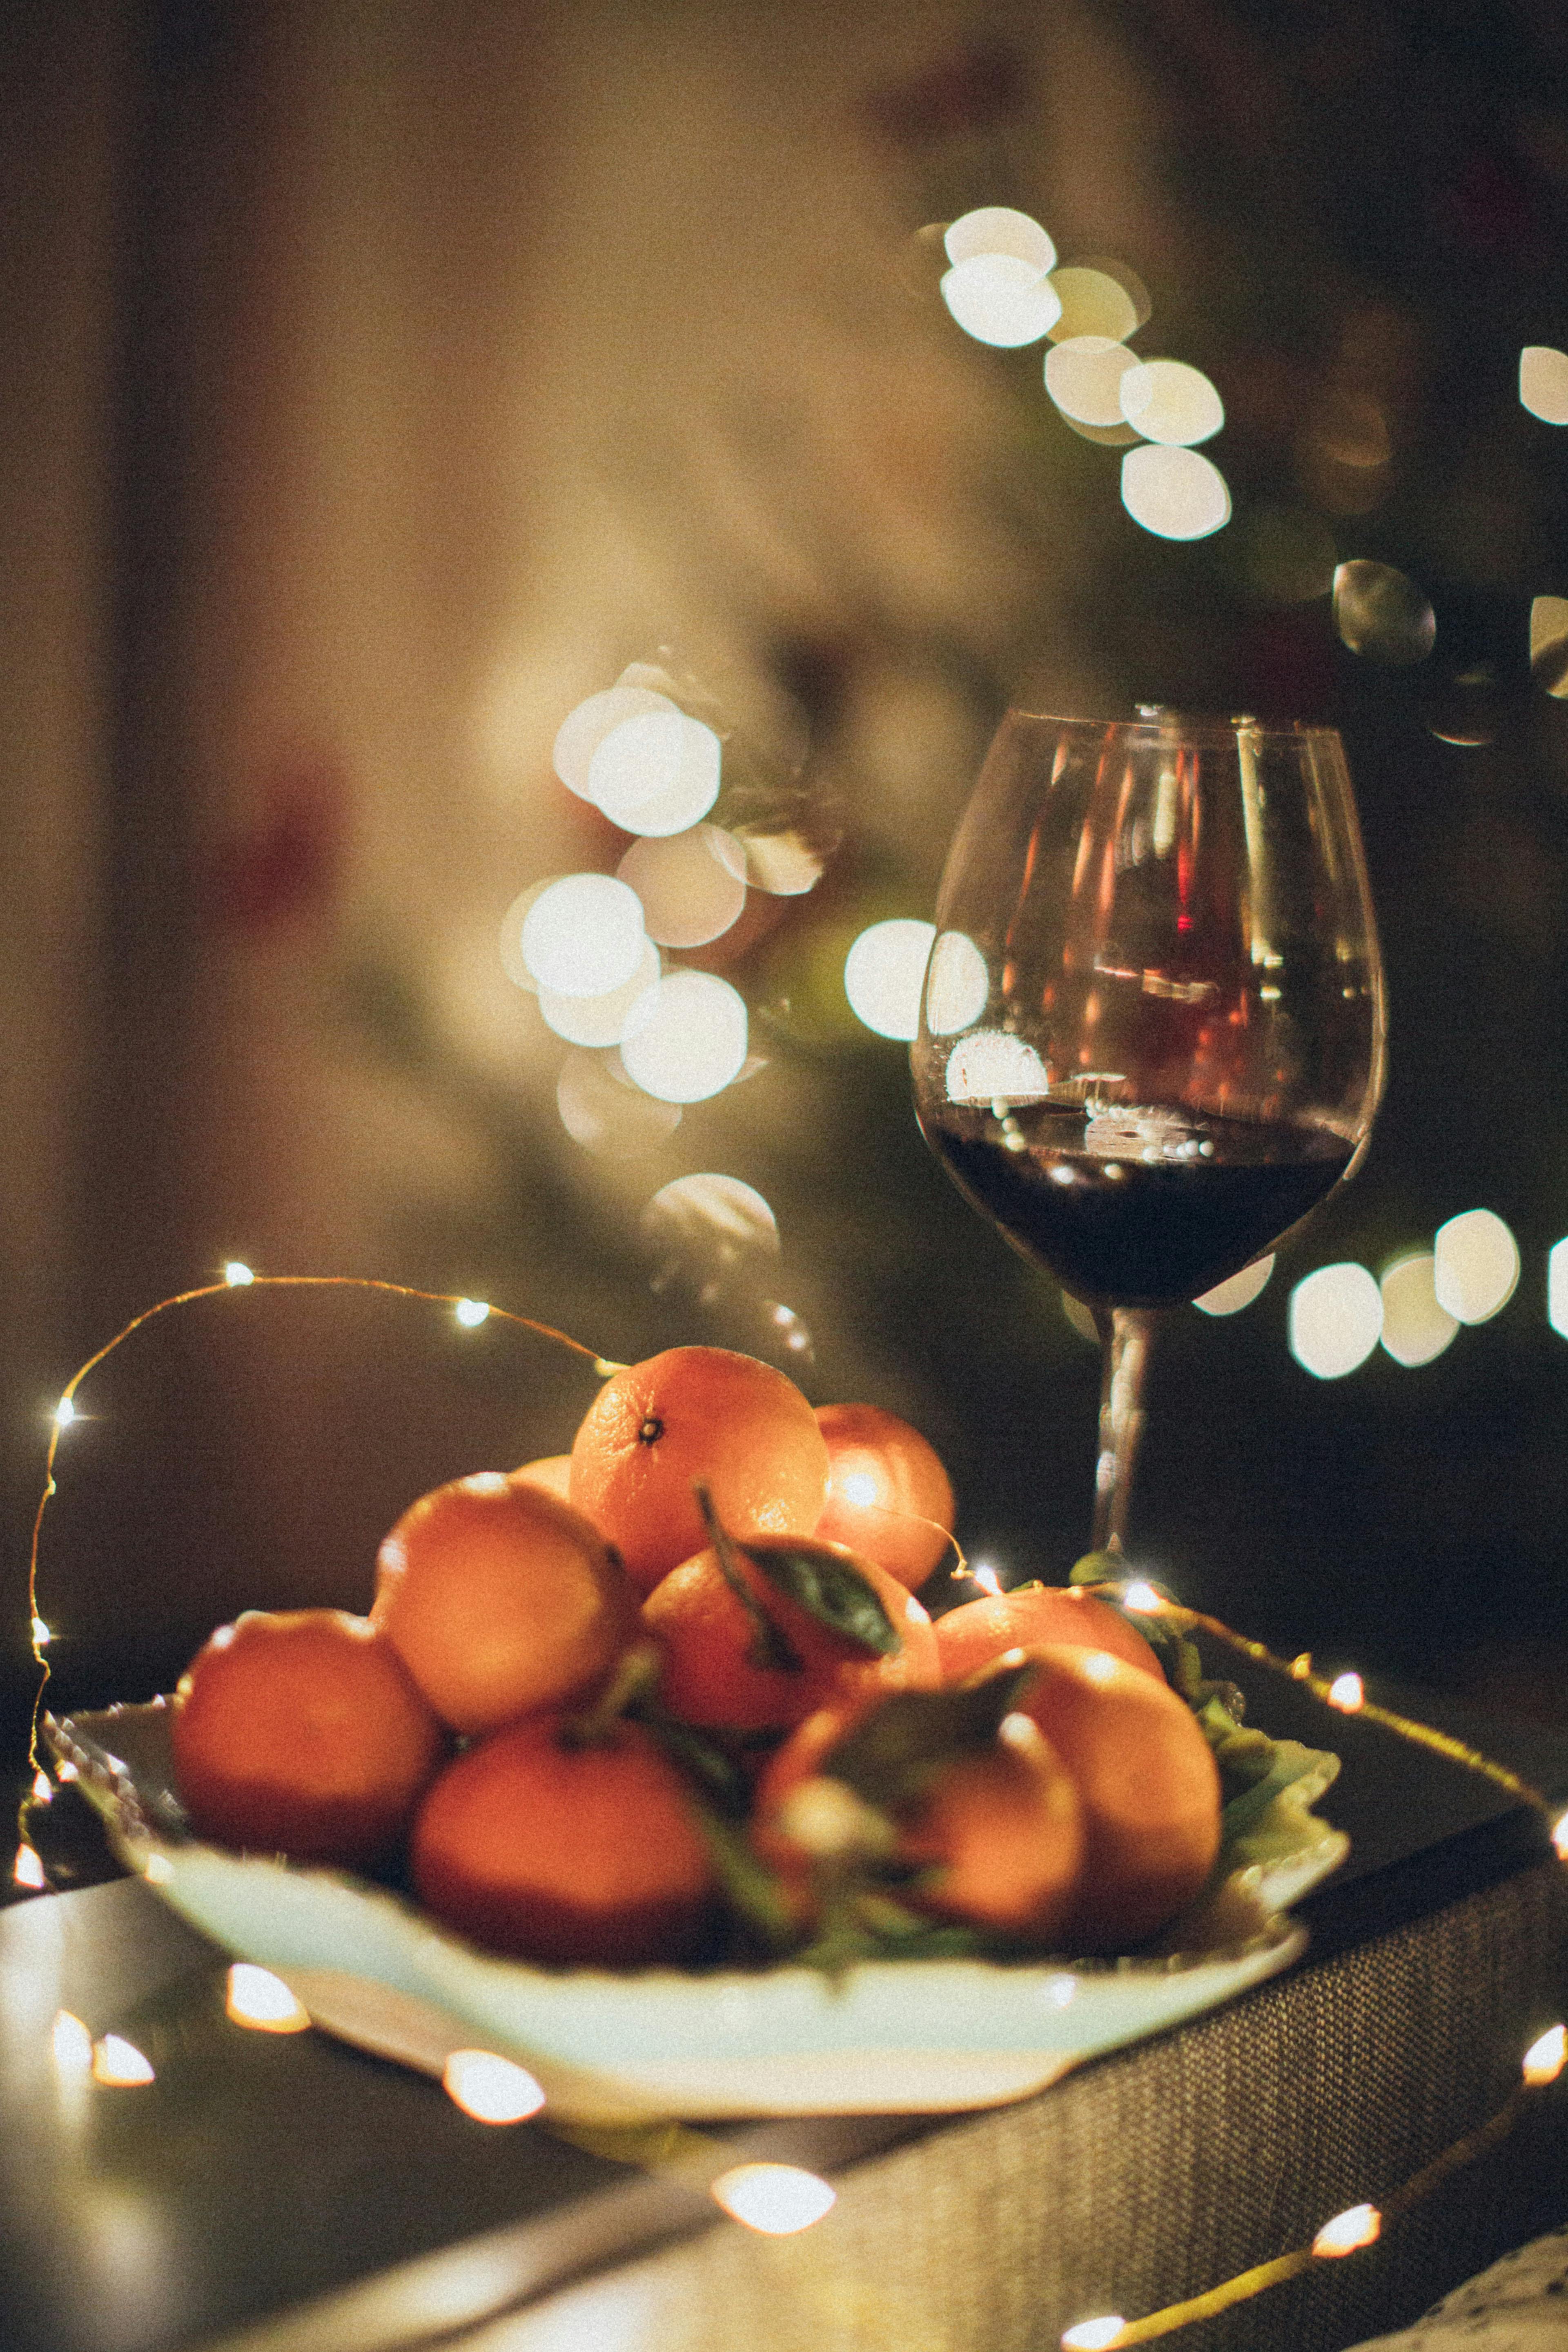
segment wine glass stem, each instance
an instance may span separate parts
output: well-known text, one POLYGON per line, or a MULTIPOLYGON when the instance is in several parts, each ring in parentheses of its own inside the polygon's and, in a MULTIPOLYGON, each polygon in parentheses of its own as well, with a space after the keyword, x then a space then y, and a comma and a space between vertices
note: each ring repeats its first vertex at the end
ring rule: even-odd
POLYGON ((1102 1348, 1102 1374, 1092 1543, 1093 1549, 1121 1552, 1136 1456, 1145 1418, 1142 1397, 1146 1360, 1155 1325, 1155 1315, 1145 1309, 1096 1307, 1093 1312, 1102 1348))

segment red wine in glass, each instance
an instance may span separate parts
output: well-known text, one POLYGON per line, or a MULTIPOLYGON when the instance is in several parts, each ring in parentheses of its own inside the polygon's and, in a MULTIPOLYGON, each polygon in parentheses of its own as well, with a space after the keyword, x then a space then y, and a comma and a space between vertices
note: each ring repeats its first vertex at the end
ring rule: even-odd
POLYGON ((1105 1355, 1093 1542, 1098 1549, 1121 1549, 1152 1314, 1202 1295, 1264 1253, 1351 1172, 1364 1150, 1384 1081, 1385 1022, 1381 963, 1352 794, 1338 735, 1326 729, 1184 719, 1149 708, 1133 722, 1090 722, 1011 712, 999 730, 947 860, 912 1066, 917 1110, 926 1139, 970 1202, 1095 1313, 1105 1355))

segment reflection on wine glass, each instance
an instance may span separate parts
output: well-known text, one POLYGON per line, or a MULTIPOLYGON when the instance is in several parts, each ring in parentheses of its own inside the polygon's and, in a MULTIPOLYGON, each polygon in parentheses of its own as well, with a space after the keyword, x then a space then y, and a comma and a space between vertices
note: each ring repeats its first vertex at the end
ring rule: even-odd
POLYGON ((971 1203, 1094 1312, 1104 1356, 1094 1547, 1121 1550, 1138 1435, 1143 1365, 1156 1311, 1202 1295, 1267 1250, 1360 1163, 1384 1084, 1385 1017, 1381 961, 1351 783, 1338 733, 1324 728, 1189 718, 1143 705, 1134 722, 1086 721, 1011 711, 998 731, 952 844, 943 877, 912 1066, 917 1111, 925 1139, 971 1203))

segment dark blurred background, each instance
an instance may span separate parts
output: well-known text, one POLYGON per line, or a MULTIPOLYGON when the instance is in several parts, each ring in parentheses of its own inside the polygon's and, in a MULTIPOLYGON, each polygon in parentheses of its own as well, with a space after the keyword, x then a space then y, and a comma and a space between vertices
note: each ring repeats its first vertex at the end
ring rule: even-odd
MULTIPOLYGON (((1568 1720, 1568 1344, 1547 1321, 1547 1252, 1568 1230, 1568 710, 1531 647, 1535 600, 1568 594, 1568 435, 1520 403, 1521 349, 1568 342, 1568 18, 1548 0, 1070 0, 1070 5, 703 5, 8 0, 0 11, 0 644, 3 647, 4 1645, 12 1753, 32 1695, 26 1564, 53 1402, 76 1366, 138 1310, 241 1259, 264 1271, 357 1274, 497 1301, 626 1359, 689 1338, 772 1352, 821 1401, 867 1396, 916 1420, 950 1463, 972 1558, 1058 1579, 1086 1542, 1098 1365, 1050 1282, 1016 1261, 945 1183, 913 1127, 904 1048, 867 1030, 843 997, 845 949, 870 922, 931 913, 946 840, 1006 704, 1115 715, 1138 698, 1329 720, 1346 733, 1389 964, 1393 1076, 1370 1156, 1240 1314, 1173 1316, 1154 1366, 1133 1558, 1270 1643, 1568 1720), (501 967, 501 918, 533 880, 615 866, 629 842, 551 772, 556 728, 629 663, 664 661, 726 733, 726 821, 797 856, 792 894, 754 886, 732 931, 678 961, 723 973, 748 1003, 752 1069, 676 1121, 634 1102, 601 1050, 564 1045, 501 967), (1231 521, 1193 543, 1142 530, 1118 499, 1119 452, 1075 432, 1042 393, 1039 352, 983 349, 943 311, 921 226, 994 203, 1036 215, 1066 259, 1112 257, 1149 291, 1136 349, 1200 366, 1221 391, 1231 521), (1291 1285, 1331 1261, 1385 1267, 1473 1208, 1506 1220, 1521 1261, 1513 1296, 1419 1367, 1378 1349, 1343 1379, 1313 1378, 1287 1344, 1291 1285), (1347 561, 1391 566, 1436 627, 1424 656, 1337 625, 1331 576, 1347 561), (648 1202, 683 1177, 748 1184, 773 1211, 778 1252, 738 1234, 724 1186, 648 1202)), ((84 1383, 39 1566, 56 1704, 145 1696, 239 1606, 366 1600, 378 1535, 425 1485, 563 1447, 595 1385, 585 1366, 523 1333, 380 1296, 250 1289, 160 1318, 84 1383)))

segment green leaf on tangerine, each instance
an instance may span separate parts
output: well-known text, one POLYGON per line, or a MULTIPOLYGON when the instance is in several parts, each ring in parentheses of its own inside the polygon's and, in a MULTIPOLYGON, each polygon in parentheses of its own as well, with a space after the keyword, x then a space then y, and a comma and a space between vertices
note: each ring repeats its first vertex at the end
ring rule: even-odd
POLYGON ((825 1757, 818 1769, 842 1782, 868 1803, 888 1811, 916 1800, 929 1780, 946 1762, 986 1750, 1036 1669, 1029 1664, 993 1673, 970 1687, 933 1692, 898 1692, 889 1696, 825 1757))
POLYGON ((745 1545, 744 1553, 773 1588, 828 1630, 876 1655, 896 1654, 903 1648, 902 1637, 873 1586, 852 1561, 806 1544, 797 1546, 783 1539, 764 1545, 745 1545))

